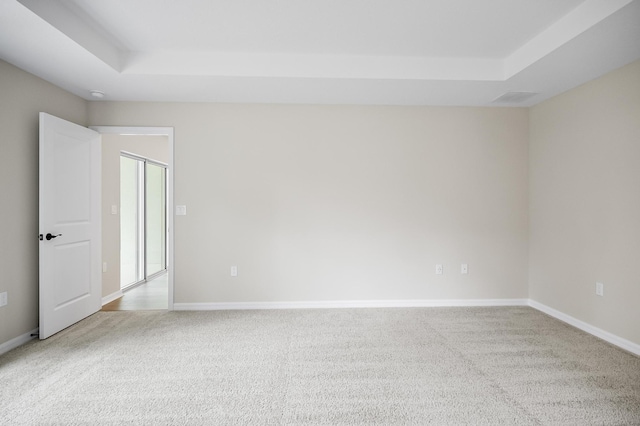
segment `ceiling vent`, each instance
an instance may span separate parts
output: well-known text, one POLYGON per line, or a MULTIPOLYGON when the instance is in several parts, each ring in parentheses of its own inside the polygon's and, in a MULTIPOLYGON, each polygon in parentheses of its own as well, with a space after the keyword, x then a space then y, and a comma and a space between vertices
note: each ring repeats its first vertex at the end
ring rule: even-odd
POLYGON ((539 94, 535 92, 507 92, 500 96, 491 102, 494 104, 518 104, 523 102, 539 94))

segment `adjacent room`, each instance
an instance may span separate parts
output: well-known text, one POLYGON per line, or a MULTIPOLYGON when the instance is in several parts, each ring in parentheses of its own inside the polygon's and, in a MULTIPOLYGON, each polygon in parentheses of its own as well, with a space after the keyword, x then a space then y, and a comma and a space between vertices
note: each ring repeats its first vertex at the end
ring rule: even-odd
POLYGON ((0 242, 0 423, 5 424, 561 424, 640 425, 640 283, 636 269, 640 248, 640 0, 366 0, 293 1, 0 0, 0 215, 6 227, 0 242))

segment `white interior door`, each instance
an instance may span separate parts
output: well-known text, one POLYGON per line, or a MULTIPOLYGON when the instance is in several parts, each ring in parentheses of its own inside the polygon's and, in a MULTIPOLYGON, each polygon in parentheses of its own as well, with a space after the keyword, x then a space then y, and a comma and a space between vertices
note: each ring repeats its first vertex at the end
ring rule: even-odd
POLYGON ((44 339, 96 312, 101 308, 101 217, 100 213, 101 195, 100 133, 44 113, 40 113, 39 218, 40 237, 39 262, 39 338, 44 339))

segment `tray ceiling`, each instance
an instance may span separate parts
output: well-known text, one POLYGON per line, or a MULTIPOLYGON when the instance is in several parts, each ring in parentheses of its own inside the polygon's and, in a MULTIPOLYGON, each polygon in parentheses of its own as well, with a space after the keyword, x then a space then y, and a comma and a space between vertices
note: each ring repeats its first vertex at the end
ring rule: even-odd
POLYGON ((105 92, 104 100, 413 105, 532 105, 640 58, 640 0, 321 0, 188 0, 174 1, 142 0, 1 0, 0 5, 0 58, 89 100, 91 89, 105 92), (502 96, 509 92, 526 93, 530 96, 502 96), (512 101, 493 102, 498 98, 512 101))

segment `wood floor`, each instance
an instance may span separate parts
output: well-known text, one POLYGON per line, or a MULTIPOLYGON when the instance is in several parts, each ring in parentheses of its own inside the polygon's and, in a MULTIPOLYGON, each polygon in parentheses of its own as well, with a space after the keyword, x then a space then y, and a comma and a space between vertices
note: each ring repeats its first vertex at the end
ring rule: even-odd
POLYGON ((165 274, 157 278, 130 290, 125 292, 124 296, 107 304, 102 307, 103 311, 143 310, 164 310, 168 309, 168 275, 165 274))

